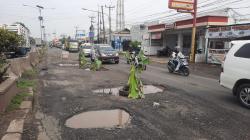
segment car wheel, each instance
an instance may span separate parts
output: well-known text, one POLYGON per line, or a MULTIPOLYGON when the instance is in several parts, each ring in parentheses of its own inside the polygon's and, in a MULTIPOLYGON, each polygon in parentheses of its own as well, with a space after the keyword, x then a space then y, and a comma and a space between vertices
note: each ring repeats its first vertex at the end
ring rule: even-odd
POLYGON ((250 84, 242 84, 244 85, 240 85, 237 90, 237 97, 241 104, 246 107, 250 109, 250 84))
POLYGON ((116 63, 114 64, 119 64, 119 60, 114 62, 116 63))

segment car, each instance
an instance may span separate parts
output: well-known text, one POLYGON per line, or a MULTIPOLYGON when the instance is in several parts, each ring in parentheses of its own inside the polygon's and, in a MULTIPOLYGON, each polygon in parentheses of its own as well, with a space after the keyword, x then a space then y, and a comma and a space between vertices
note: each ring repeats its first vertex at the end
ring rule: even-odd
POLYGON ((69 44, 68 48, 68 51, 71 52, 79 52, 79 43, 76 41, 72 41, 70 42, 69 42, 68 46, 69 44))
POLYGON ((80 48, 83 53, 84 51, 84 53, 86 57, 90 57, 91 51, 93 45, 89 43, 85 43, 81 45, 80 48))
POLYGON ((92 62, 95 58, 98 58, 100 61, 105 62, 114 62, 115 64, 119 64, 119 53, 109 45, 105 44, 96 44, 98 45, 94 45, 93 49, 91 51, 91 58, 92 62))
POLYGON ((248 108, 250 108, 250 40, 246 40, 242 41, 233 41, 229 44, 231 44, 231 48, 226 56, 224 61, 222 65, 222 70, 220 78, 220 85, 229 89, 232 90, 234 96, 236 96, 240 103, 244 106, 248 108))

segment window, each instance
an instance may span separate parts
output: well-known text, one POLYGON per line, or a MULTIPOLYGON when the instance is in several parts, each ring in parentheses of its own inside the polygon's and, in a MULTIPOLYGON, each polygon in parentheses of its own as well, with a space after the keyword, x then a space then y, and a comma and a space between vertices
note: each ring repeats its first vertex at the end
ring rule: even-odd
POLYGON ((249 43, 247 44, 246 44, 239 49, 235 54, 234 56, 237 57, 246 58, 250 58, 250 43, 249 43))

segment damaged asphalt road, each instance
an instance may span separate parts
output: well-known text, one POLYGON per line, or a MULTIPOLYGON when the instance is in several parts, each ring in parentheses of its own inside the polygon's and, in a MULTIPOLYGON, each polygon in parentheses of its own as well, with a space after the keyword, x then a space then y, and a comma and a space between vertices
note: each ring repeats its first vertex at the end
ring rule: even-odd
MULTIPOLYGON (((55 49, 49 50, 49 59, 48 72, 40 72, 40 86, 35 107, 34 119, 39 120, 49 139, 56 140, 61 140, 101 139, 105 140, 116 139, 129 139, 134 140, 143 139, 171 139, 185 140, 228 139, 237 139, 246 140, 250 139, 250 135, 249 131, 250 125, 249 116, 250 118, 250 112, 238 104, 229 91, 224 89, 219 86, 215 79, 192 75, 189 78, 176 75, 170 75, 164 67, 149 66, 147 71, 142 74, 144 84, 151 84, 160 87, 165 90, 161 93, 146 95, 146 98, 142 100, 131 100, 123 97, 94 93, 92 91, 98 89, 119 87, 127 83, 129 66, 123 62, 118 65, 104 65, 109 71, 103 71, 95 72, 82 70, 75 66, 60 66, 61 63, 66 63, 77 64, 77 54, 70 54, 70 60, 64 61, 60 59, 61 50, 55 49), (83 112, 105 110, 111 110, 114 109, 122 109, 129 113, 130 117, 130 122, 123 128, 118 127, 101 129, 76 129, 65 126, 65 122, 70 118, 83 112), (159 103, 159 106, 153 106, 154 102, 159 103)), ((26 131, 37 135, 39 134, 31 131, 26 131)))

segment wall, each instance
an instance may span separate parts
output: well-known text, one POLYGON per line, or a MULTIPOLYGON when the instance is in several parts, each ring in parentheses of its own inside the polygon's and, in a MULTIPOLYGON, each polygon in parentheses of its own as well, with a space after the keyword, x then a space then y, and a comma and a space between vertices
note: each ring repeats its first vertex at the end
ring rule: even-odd
POLYGON ((33 66, 39 63, 38 53, 36 52, 30 52, 27 57, 19 58, 17 58, 10 60, 10 64, 11 64, 7 72, 9 74, 9 78, 0 84, 0 112, 4 112, 8 106, 11 100, 19 91, 16 84, 17 79, 21 76, 24 71, 27 70, 31 69, 32 67, 33 66))

